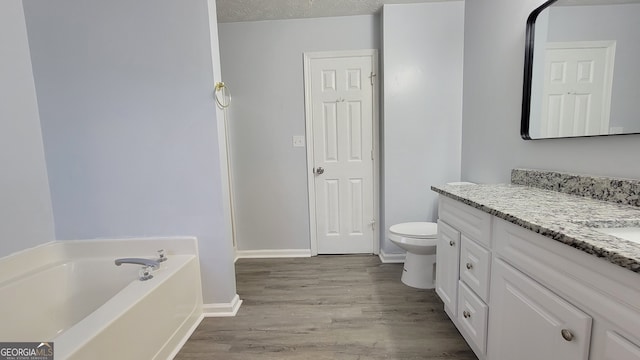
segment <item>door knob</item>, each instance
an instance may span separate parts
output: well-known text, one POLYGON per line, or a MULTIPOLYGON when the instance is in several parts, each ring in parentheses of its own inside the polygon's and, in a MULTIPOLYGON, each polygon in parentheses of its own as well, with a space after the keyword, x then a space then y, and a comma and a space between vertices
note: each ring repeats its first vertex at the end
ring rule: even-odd
POLYGON ((316 168, 314 172, 315 172, 316 175, 320 175, 324 173, 324 169, 321 167, 317 167, 319 168, 316 168))

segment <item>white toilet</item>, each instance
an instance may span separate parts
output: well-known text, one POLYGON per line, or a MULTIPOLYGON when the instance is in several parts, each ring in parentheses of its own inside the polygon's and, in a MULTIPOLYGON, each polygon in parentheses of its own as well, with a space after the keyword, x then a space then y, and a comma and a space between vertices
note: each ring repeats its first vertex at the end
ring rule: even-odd
POLYGON ((403 283, 409 286, 422 289, 433 289, 435 286, 435 272, 436 256, 437 234, 437 224, 430 222, 410 222, 393 225, 389 229, 389 239, 395 244, 407 252, 401 279, 403 283))

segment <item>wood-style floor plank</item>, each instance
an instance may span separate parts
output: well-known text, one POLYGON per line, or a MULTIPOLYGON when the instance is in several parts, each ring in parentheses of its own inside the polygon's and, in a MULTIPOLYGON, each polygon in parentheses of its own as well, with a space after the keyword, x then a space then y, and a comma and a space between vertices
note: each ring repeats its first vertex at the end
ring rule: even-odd
POLYGON ((417 290, 400 283, 402 264, 381 264, 377 256, 339 256, 284 259, 239 259, 236 265, 237 291, 244 302, 235 318, 205 318, 177 356, 176 360, 216 359, 233 360, 272 360, 279 359, 314 360, 337 359, 342 360, 387 359, 478 360, 444 312, 442 303, 433 290, 417 290))

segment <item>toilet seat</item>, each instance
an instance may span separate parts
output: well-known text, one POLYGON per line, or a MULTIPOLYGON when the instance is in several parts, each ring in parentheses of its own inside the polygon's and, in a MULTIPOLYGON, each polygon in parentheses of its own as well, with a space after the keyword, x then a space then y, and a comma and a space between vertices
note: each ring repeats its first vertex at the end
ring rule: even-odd
POLYGON ((430 253, 436 250, 429 248, 434 248, 437 244, 437 224, 429 222, 410 222, 393 225, 390 227, 388 236, 391 241, 405 250, 411 252, 422 254, 430 253))
POLYGON ((409 222, 392 225, 389 229, 390 235, 396 235, 400 237, 419 239, 433 239, 437 238, 437 224, 430 222, 409 222))

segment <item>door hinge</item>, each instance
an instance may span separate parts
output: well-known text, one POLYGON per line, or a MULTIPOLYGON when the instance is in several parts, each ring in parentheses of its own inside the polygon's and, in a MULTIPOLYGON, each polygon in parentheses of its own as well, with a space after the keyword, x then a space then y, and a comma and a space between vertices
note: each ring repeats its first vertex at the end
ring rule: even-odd
POLYGON ((371 150, 371 160, 374 160, 374 150, 371 150))
POLYGON ((369 78, 370 78, 370 82, 373 87, 374 84, 374 77, 378 75, 373 72, 371 72, 369 78))

